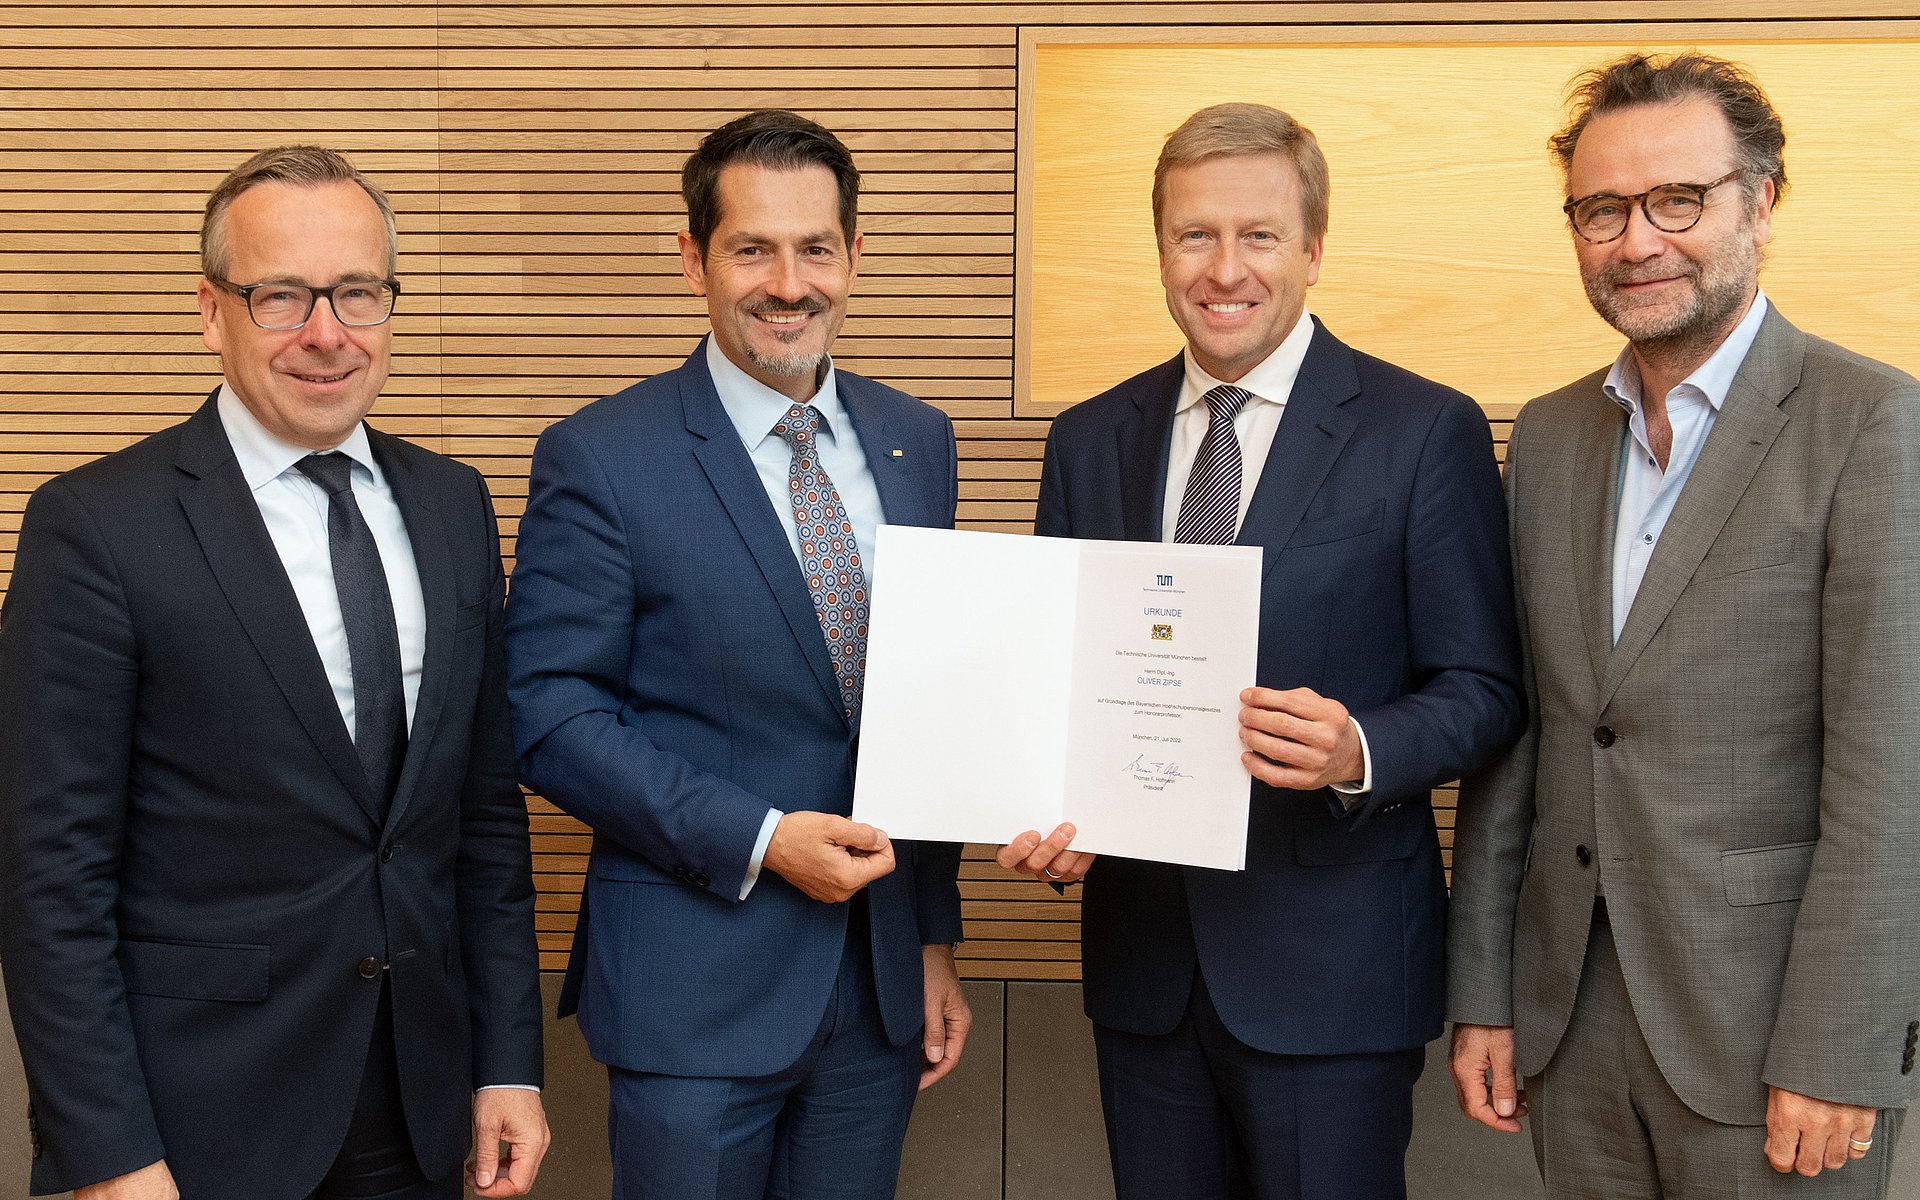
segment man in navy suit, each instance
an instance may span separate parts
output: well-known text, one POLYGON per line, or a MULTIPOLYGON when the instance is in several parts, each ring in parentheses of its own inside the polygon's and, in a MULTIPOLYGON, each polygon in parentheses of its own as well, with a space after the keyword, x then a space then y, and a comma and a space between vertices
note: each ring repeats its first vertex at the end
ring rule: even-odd
POLYGON ((1168 309, 1188 341, 1184 353, 1059 416, 1048 441, 1036 526, 1038 534, 1100 539, 1236 542, 1265 550, 1256 686, 1240 694, 1244 765, 1253 777, 1246 870, 1230 872, 1091 856, 1069 849, 1072 827, 1026 834, 1001 851, 1001 861, 1060 884, 1084 878, 1083 970, 1116 1185, 1121 1199, 1258 1197, 1360 1200, 1405 1196, 1403 1164, 1424 1044, 1441 1034, 1445 889, 1429 789, 1487 762, 1519 734, 1522 718, 1502 497, 1486 418, 1469 398, 1346 347, 1304 311, 1305 290, 1317 280, 1328 211, 1327 167, 1311 133, 1281 111, 1233 103, 1199 111, 1168 139, 1156 169, 1153 202, 1168 309))
POLYGON ((35 1194, 73 1190, 76 1200, 458 1200, 462 1158, 476 1142, 470 1180, 481 1197, 524 1194, 548 1142, 540 1101, 541 1027, 527 819, 508 747, 499 537, 484 481, 476 471, 363 424, 387 377, 396 292, 394 219, 385 195, 331 150, 295 145, 262 152, 235 169, 209 199, 202 234, 202 333, 226 379, 187 420, 42 486, 28 505, 0 636, 0 957, 28 1084, 35 1194), (496 1162, 500 1139, 515 1145, 510 1163, 496 1162))
POLYGON ((834 366, 828 352, 842 322, 863 243, 856 229, 858 173, 845 147, 824 128, 788 112, 757 111, 708 135, 682 172, 689 227, 679 238, 686 280, 706 301, 713 331, 681 366, 592 405, 545 432, 535 454, 508 619, 510 683, 523 779, 595 830, 593 851, 560 1011, 575 1012, 595 1058, 608 1066, 616 1198, 891 1198, 914 1092, 953 1068, 969 1024, 950 949, 960 937, 956 847, 890 843, 883 831, 849 820, 866 634, 867 551, 877 522, 950 527, 957 502, 952 424, 939 410, 834 366))

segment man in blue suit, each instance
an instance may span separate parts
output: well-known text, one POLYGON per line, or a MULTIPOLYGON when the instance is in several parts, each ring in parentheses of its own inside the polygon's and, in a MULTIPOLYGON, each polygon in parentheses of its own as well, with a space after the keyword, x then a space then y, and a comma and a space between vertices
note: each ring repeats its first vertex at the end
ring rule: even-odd
POLYGON ((952 423, 934 407, 835 367, 828 352, 843 320, 863 241, 856 229, 858 171, 837 137, 789 112, 757 111, 711 133, 683 168, 689 227, 678 239, 691 291, 706 298, 713 331, 681 366, 590 406, 546 431, 537 446, 509 608, 508 655, 515 735, 524 781, 594 828, 594 847, 560 1011, 576 1013, 593 1055, 609 1068, 614 1194, 619 1200, 787 1197, 838 1200, 891 1197, 913 1095, 955 1065, 969 1021, 950 949, 961 937, 956 846, 897 844, 850 813, 865 649, 868 561, 877 522, 950 527, 958 488, 952 423))
POLYGON ((1155 172, 1154 208, 1167 305, 1188 342, 1184 353, 1059 416, 1048 443, 1036 527, 1043 536, 1240 543, 1265 550, 1257 686, 1241 693, 1243 762, 1253 778, 1246 870, 1230 872, 1088 856, 1067 848, 1073 829, 1027 833, 1002 851, 1000 860, 1061 884, 1086 877, 1082 966, 1119 1197, 1372 1199, 1405 1196, 1403 1164, 1424 1044, 1441 1034, 1445 888, 1429 789, 1485 763, 1518 736, 1522 718, 1502 497, 1486 418, 1469 398, 1346 347, 1304 311, 1305 290, 1317 280, 1328 210, 1327 168, 1312 134, 1281 111, 1234 103, 1199 111, 1168 139, 1155 172))

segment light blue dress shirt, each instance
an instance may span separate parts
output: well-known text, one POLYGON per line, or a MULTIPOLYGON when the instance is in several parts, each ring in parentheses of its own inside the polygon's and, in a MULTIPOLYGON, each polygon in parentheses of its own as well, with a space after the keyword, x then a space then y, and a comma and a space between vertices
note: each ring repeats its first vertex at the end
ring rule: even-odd
MULTIPOLYGON (((797 562, 801 561, 799 537, 789 498, 788 480, 792 456, 788 442, 773 431, 795 402, 752 377, 729 360, 710 335, 705 344, 706 362, 720 402, 745 447, 797 562)), ((854 538, 864 567, 884 512, 873 476, 852 422, 838 396, 836 372, 830 358, 821 385, 807 403, 822 415, 816 435, 817 459, 834 485, 854 529, 854 538)), ((744 901, 757 881, 767 848, 783 811, 770 807, 752 851, 739 897, 744 901)))
POLYGON ((1666 407, 1672 434, 1668 465, 1663 472, 1650 447, 1642 404, 1641 381, 1630 347, 1623 349, 1603 384, 1604 392, 1629 414, 1623 442, 1612 559, 1612 635, 1617 642, 1658 541, 1722 407, 1737 372, 1751 348, 1768 305, 1763 293, 1758 293, 1747 314, 1709 358, 1666 395, 1666 407))

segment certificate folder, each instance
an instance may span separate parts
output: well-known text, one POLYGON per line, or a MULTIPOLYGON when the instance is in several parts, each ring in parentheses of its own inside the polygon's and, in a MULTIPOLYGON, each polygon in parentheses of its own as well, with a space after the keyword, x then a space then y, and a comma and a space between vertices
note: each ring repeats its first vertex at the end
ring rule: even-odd
POLYGON ((1074 849, 1233 870, 1244 868, 1249 783, 1238 735, 1239 692, 1255 680, 1261 555, 1255 547, 1087 541, 881 525, 872 556, 870 630, 853 816, 899 838, 1003 844, 1028 828, 1047 832, 1064 819, 1078 827, 1074 849))

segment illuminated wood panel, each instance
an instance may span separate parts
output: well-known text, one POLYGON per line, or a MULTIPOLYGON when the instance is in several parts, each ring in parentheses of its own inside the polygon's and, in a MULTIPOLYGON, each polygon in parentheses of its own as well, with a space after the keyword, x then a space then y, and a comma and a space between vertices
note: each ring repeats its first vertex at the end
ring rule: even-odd
MULTIPOLYGON (((1601 40, 1487 42, 1464 30, 1416 44, 1322 41, 1258 45, 1132 44, 1083 44, 1030 36, 1031 118, 1022 128, 1032 183, 1024 273, 1022 414, 1045 417, 1165 358, 1181 344, 1159 285, 1149 197, 1154 162, 1165 136, 1198 107, 1237 99, 1286 109, 1314 131, 1330 164, 1332 212, 1319 284, 1308 293, 1308 306, 1347 342, 1492 403, 1519 403, 1608 362, 1621 340, 1593 314, 1581 291, 1560 206, 1566 197, 1545 141, 1560 123, 1565 82, 1579 70, 1649 42, 1610 35, 1601 40)), ((1920 72, 1920 39, 1841 42, 1728 40, 1702 37, 1652 44, 1676 50, 1692 44, 1752 66, 1788 125, 1789 194, 1779 209, 1763 283, 1772 299, 1804 328, 1911 371, 1920 371, 1920 250, 1910 211, 1920 180, 1920 93, 1906 84, 1920 72)))

